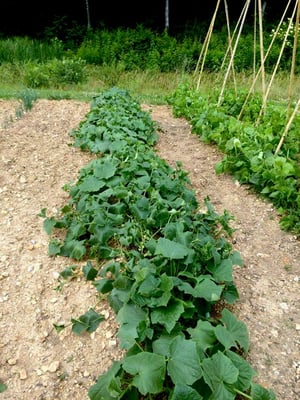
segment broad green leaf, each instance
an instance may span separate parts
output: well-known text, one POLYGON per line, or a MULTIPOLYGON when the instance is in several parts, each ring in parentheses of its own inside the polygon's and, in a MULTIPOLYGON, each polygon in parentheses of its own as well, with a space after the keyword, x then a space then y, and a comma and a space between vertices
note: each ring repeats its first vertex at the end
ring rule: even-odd
POLYGON ((55 227, 56 221, 53 217, 49 218, 48 218, 44 220, 43 225, 45 232, 49 235, 51 235, 54 227, 55 227))
POLYGON ((102 278, 102 279, 94 281, 93 284, 98 292, 103 294, 108 293, 112 291, 113 287, 114 280, 112 279, 106 278, 102 278))
POLYGON ((96 160, 98 161, 94 169, 94 174, 97 178, 102 179, 107 179, 111 177, 115 174, 116 170, 116 166, 114 165, 113 161, 109 159, 104 159, 106 160, 99 159, 101 160, 96 160))
POLYGON ((231 385, 237 382, 239 372, 230 359, 223 354, 223 353, 219 351, 210 358, 204 359, 202 363, 203 377, 206 383, 208 384, 212 391, 212 396, 210 397, 216 400, 235 400, 236 393, 231 389, 231 385))
POLYGON ((155 254, 158 255, 162 255, 167 258, 174 259, 182 259, 186 256, 188 255, 189 249, 185 246, 177 242, 167 239, 163 238, 159 238, 157 242, 157 245, 155 250, 155 254))
MULTIPOLYGON (((156 340, 152 343, 153 351, 155 353, 160 354, 168 358, 169 358, 170 354, 170 345, 174 338, 178 336, 177 332, 176 334, 166 335, 162 335, 156 340)), ((184 338, 184 334, 182 333, 181 334, 184 338)))
POLYGON ((80 191, 82 192, 86 192, 90 193, 97 192, 103 187, 105 186, 105 182, 96 177, 92 175, 93 176, 87 176, 79 186, 80 191))
MULTIPOLYGON (((115 387, 115 382, 117 382, 116 377, 119 371, 121 366, 121 362, 114 362, 108 371, 99 377, 97 383, 90 387, 88 393, 90 400, 113 400, 121 398, 115 394, 115 389, 114 387, 113 396, 111 393, 110 386, 112 385, 115 387)), ((120 392, 121 394, 121 389, 120 392)))
POLYGON ((234 279, 232 274, 233 270, 233 265, 231 259, 224 259, 217 265, 209 268, 210 273, 212 271, 213 277, 216 281, 217 282, 230 282, 234 279))
POLYGON ((169 359, 167 367, 168 373, 172 380, 175 385, 180 384, 192 385, 196 381, 201 378, 202 374, 202 370, 200 365, 200 361, 198 356, 196 347, 196 343, 191 340, 186 340, 181 336, 177 336, 170 345, 170 352, 169 359))
POLYGON ((72 325, 72 330, 75 334, 79 335, 86 331, 86 332, 91 333, 95 331, 103 320, 105 320, 104 316, 95 312, 93 308, 92 308, 87 312, 78 318, 80 319, 71 319, 72 325))
POLYGON ((221 320, 225 326, 219 325, 216 328, 216 337, 225 348, 229 350, 232 346, 236 348, 239 346, 246 352, 247 352, 249 348, 249 336, 248 331, 246 326, 243 322, 238 320, 227 308, 222 311, 222 316, 221 320))
POLYGON ((181 301, 177 300, 173 300, 175 301, 169 303, 166 307, 159 307, 153 310, 151 314, 151 320, 153 324, 159 323, 165 327, 168 333, 170 333, 176 324, 180 317, 184 311, 184 307, 181 301))
POLYGON ((118 336, 121 342, 121 346, 126 349, 128 349, 134 345, 135 341, 138 337, 138 328, 141 322, 146 320, 147 316, 146 312, 139 307, 133 304, 125 304, 119 311, 117 315, 117 320, 121 325, 118 332, 118 336))
POLYGON ((252 378, 257 374, 254 370, 246 360, 236 353, 228 350, 225 354, 228 356, 235 366, 239 371, 238 381, 235 385, 236 388, 242 391, 244 391, 248 390, 251 384, 252 378))
POLYGON ((217 285, 213 280, 208 277, 203 278, 205 279, 202 278, 198 281, 193 291, 194 297, 200 298, 204 298, 206 301, 211 302, 215 302, 219 300, 220 300, 222 293, 224 287, 221 285, 217 285))
POLYGON ((166 366, 166 362, 164 357, 160 355, 152 353, 147 352, 143 352, 138 354, 124 358, 123 362, 123 366, 124 370, 133 376, 133 384, 137 387, 141 394, 145 395, 149 393, 153 394, 160 393, 163 389, 163 383, 165 379, 166 366))
POLYGON ((0 383, 0 393, 2 393, 7 390, 7 385, 1 382, 0 383))
POLYGON ((254 400, 276 400, 276 398, 275 394, 273 390, 268 390, 259 385, 255 383, 252 383, 251 388, 251 399, 254 400))
POLYGON ((160 284, 160 279, 156 277, 152 274, 149 274, 141 284, 138 290, 139 293, 143 296, 148 297, 155 294, 157 291, 157 289, 160 284))
POLYGON ((80 260, 85 256, 86 252, 86 248, 84 244, 85 242, 84 240, 78 241, 80 240, 66 240, 62 247, 61 248, 60 255, 72 258, 76 260, 80 260))
POLYGON ((178 384, 180 385, 175 385, 174 390, 170 398, 170 400, 202 400, 203 398, 197 391, 190 386, 182 384, 178 384))
POLYGON ((61 244, 59 243, 55 240, 51 240, 49 243, 48 248, 48 252, 49 256, 54 256, 60 254, 61 248, 61 244))
POLYGON ((82 269, 84 276, 86 280, 90 280, 93 281, 97 275, 98 273, 99 272, 95 269, 90 261, 88 261, 86 265, 82 267, 82 269))
POLYGON ((213 347, 216 341, 215 331, 215 327, 210 323, 208 321, 204 321, 198 320, 197 325, 194 329, 190 328, 188 330, 189 334, 190 334, 192 339, 196 342, 197 346, 203 350, 204 351, 209 348, 213 347))

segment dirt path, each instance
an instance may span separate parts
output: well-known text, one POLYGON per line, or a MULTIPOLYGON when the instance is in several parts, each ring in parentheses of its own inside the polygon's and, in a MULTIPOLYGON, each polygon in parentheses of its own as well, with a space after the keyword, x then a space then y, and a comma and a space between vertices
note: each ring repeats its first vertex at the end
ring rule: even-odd
MULTIPOLYGON (((100 306, 107 319, 92 336, 75 337, 68 328, 58 335, 53 328, 53 323, 68 322, 71 317, 77 317, 96 304, 96 293, 89 283, 77 280, 65 285, 61 292, 56 292, 58 273, 71 263, 68 259, 47 257, 48 236, 43 232, 42 221, 38 214, 45 206, 52 212, 67 202, 67 194, 61 189, 64 184, 75 179, 80 168, 87 164, 90 157, 69 145, 71 141, 68 132, 82 120, 89 109, 89 104, 77 102, 39 100, 31 111, 18 120, 13 120, 17 102, 0 101, 0 337, 0 381, 5 382, 9 388, 0 397, 6 400, 88 400, 87 391, 98 375, 106 370, 114 359, 120 356, 115 334, 116 327, 112 313, 106 304, 100 306)), ((279 400, 297 400, 300 396, 300 243, 295 237, 279 230, 278 218, 271 205, 260 200, 245 188, 238 185, 228 176, 215 176, 214 165, 221 157, 217 150, 200 142, 196 136, 190 134, 190 128, 186 121, 173 118, 167 106, 151 107, 152 116, 159 122, 162 130, 157 148, 160 156, 172 164, 179 159, 183 162, 183 166, 189 173, 200 202, 208 195, 219 213, 226 209, 235 217, 234 226, 238 229, 235 235, 235 248, 241 252, 245 266, 235 270, 235 277, 241 299, 236 307, 236 314, 248 325, 251 341, 249 360, 258 373, 258 382, 265 386, 274 389, 279 400)))

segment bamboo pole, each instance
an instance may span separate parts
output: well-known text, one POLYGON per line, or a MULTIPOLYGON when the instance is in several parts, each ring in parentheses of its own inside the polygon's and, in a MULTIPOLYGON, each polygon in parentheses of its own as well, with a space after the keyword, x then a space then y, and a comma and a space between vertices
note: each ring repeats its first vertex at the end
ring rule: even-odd
POLYGON ((283 52, 286 45, 287 40, 289 31, 292 25, 292 21, 295 15, 298 1, 295 5, 292 16, 289 21, 289 23, 287 29, 285 33, 283 42, 280 51, 277 61, 272 74, 270 80, 266 93, 263 99, 263 103, 261 108, 256 122, 256 126, 258 125, 262 116, 262 115, 265 111, 269 94, 275 77, 278 69, 283 52))
POLYGON ((258 2, 258 9, 259 27, 260 47, 261 70, 262 82, 262 87, 263 99, 265 96, 266 87, 265 80, 265 68, 264 63, 265 65, 264 54, 263 34, 262 14, 262 7, 261 0, 257 0, 258 2))
MULTIPOLYGON (((279 30, 284 20, 292 0, 289 0, 279 23, 275 31, 266 53, 265 54, 264 62, 265 62, 272 48, 274 42, 278 35, 279 30)), ((254 90, 255 85, 260 75, 262 66, 261 68, 261 65, 253 81, 247 96, 244 102, 239 115, 237 119, 240 120, 244 111, 244 110, 249 99, 254 90)))
POLYGON ((256 49, 257 25, 257 1, 255 0, 254 3, 254 31, 253 36, 254 34, 253 51, 253 79, 255 79, 256 69, 256 49))
POLYGON ((300 15, 300 0, 298 0, 297 12, 296 17, 295 27, 294 36, 293 50, 292 61, 290 76, 290 80, 289 87, 288 96, 289 100, 288 103, 287 116, 289 115, 290 111, 291 104, 293 91, 294 83, 295 71, 296 57, 298 42, 299 23, 300 15))
POLYGON ((286 137, 292 123, 296 115, 300 105, 300 97, 297 102, 295 108, 288 122, 282 135, 279 143, 276 149, 275 154, 276 155, 277 155, 281 148, 285 138, 286 137))
POLYGON ((251 0, 246 0, 245 6, 243 10, 243 16, 241 22, 240 28, 238 34, 233 50, 225 76, 221 90, 219 97, 217 106, 220 106, 222 102, 223 96, 223 95, 228 78, 233 61, 236 51, 239 40, 244 24, 247 13, 251 0))
POLYGON ((213 30, 214 25, 217 14, 221 0, 217 0, 217 4, 210 24, 204 43, 204 44, 201 50, 194 74, 196 74, 199 68, 199 65, 201 61, 202 56, 203 58, 199 75, 196 87, 197 91, 199 88, 203 72, 205 61, 210 41, 213 30))
MULTIPOLYGON (((224 58, 221 66, 221 70, 222 70, 225 63, 225 60, 227 57, 228 52, 232 58, 233 49, 232 46, 232 38, 231 34, 229 16, 227 0, 224 0, 224 5, 226 18, 226 22, 228 35, 228 47, 224 58)), ((237 88, 235 71, 234 67, 234 63, 232 63, 232 73, 234 85, 235 94, 237 95, 237 88)))
MULTIPOLYGON (((240 15, 238 19, 232 35, 231 38, 231 43, 233 43, 235 36, 239 26, 243 15, 244 15, 245 7, 246 4, 245 4, 240 15)), ((221 69, 223 69, 225 62, 228 56, 229 51, 230 53, 230 48, 228 45, 226 51, 220 70, 221 69)), ((230 47, 232 48, 232 46, 230 47)))

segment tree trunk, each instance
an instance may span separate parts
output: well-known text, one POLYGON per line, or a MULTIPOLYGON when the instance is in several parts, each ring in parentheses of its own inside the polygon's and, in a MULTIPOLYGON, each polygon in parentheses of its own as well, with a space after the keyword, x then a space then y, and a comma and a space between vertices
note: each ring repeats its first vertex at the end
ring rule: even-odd
POLYGON ((90 30, 91 28, 90 10, 89 7, 89 0, 86 0, 86 5, 87 21, 87 30, 90 30))
POLYGON ((168 32, 169 28, 169 0, 165 0, 165 31, 168 32))

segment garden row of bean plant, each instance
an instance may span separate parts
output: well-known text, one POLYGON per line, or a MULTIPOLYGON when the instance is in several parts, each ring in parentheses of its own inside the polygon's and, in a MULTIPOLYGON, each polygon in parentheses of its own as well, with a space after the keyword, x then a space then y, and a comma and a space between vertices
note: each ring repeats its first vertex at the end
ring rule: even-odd
MULTIPOLYGON (((239 298, 232 274, 234 266, 242 264, 240 254, 233 249, 229 239, 232 232, 230 225, 232 218, 226 211, 221 215, 215 212, 209 198, 203 199, 207 211, 199 213, 199 205, 190 184, 188 173, 182 169, 180 162, 173 168, 156 154, 154 146, 158 138, 158 126, 126 90, 113 88, 99 94, 91 103, 91 109, 78 127, 70 132, 75 146, 95 154, 94 158, 80 170, 77 181, 65 185, 64 189, 69 193, 69 201, 56 216, 48 216, 45 208, 42 213, 45 229, 50 236, 49 255, 64 256, 80 261, 80 271, 91 283, 103 301, 108 301, 115 313, 119 326, 117 336, 125 355, 121 360, 115 361, 90 389, 88 395, 91 400, 140 399, 201 400, 230 400, 237 399, 268 400, 275 399, 275 393, 254 382, 256 373, 245 359, 250 346, 247 326, 228 309, 239 298)), ((79 317, 70 319, 74 334, 95 331, 104 318, 95 307, 79 317)), ((77 271, 73 265, 60 273, 62 281, 77 271)), ((65 327, 57 326, 58 331, 65 327)))
POLYGON ((230 90, 225 92, 223 100, 218 106, 219 99, 217 93, 203 94, 196 90, 181 85, 168 99, 176 116, 184 116, 191 123, 193 132, 206 142, 216 144, 224 154, 222 161, 216 165, 216 173, 231 173, 241 184, 249 184, 254 190, 274 204, 281 218, 280 224, 282 228, 300 235, 300 142, 299 138, 300 124, 299 114, 293 121, 280 151, 276 155, 276 150, 287 123, 287 105, 270 101, 267 105, 265 112, 261 114, 262 98, 257 94, 253 95, 244 108, 245 99, 249 95, 241 91, 237 94, 230 90))

